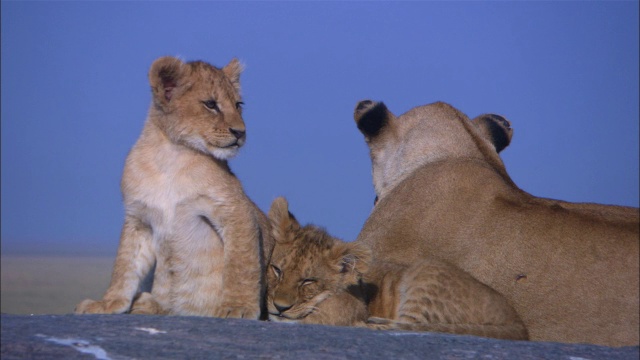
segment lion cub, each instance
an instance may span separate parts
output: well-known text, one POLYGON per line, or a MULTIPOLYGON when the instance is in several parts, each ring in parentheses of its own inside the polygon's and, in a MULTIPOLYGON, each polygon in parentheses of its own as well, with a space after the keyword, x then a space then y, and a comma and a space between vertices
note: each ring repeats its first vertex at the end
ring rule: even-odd
POLYGON ((278 198, 273 202, 269 215, 276 244, 268 271, 268 287, 267 304, 270 320, 277 321, 365 327, 376 329, 389 329, 420 331, 431 331, 520 340, 528 339, 527 331, 516 312, 501 295, 455 267, 434 259, 425 259, 415 266, 408 266, 372 261, 369 249, 358 243, 346 243, 332 237, 323 230, 311 225, 302 227, 288 210, 288 204, 284 198, 278 198))
POLYGON ((230 170, 226 160, 236 154, 246 139, 239 80, 242 65, 235 59, 222 69, 200 61, 185 63, 173 57, 161 57, 152 64, 149 75, 153 98, 142 134, 127 157, 121 184, 126 214, 110 285, 101 301, 84 300, 76 308, 76 313, 150 313, 228 317, 259 318, 265 289, 263 268, 273 246, 267 218, 246 195, 239 181, 230 170), (142 293, 144 280, 148 275, 153 279, 151 291, 142 293))

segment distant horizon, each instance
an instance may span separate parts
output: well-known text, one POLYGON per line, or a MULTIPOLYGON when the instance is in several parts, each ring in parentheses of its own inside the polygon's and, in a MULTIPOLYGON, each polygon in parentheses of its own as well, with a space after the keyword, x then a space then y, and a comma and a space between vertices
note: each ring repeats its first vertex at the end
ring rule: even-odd
POLYGON ((98 299, 102 297, 109 284, 114 261, 113 257, 97 256, 58 256, 54 255, 36 256, 20 256, 2 255, 1 259, 0 304, 2 313, 23 314, 71 314, 78 303, 84 299, 91 298, 98 299))
POLYGON ((116 257, 119 238, 112 244, 107 244, 102 248, 95 248, 93 243, 84 245, 79 241, 67 245, 67 243, 61 244, 59 242, 45 245, 34 246, 30 243, 24 245, 14 242, 5 245, 3 242, 1 245, 0 256, 21 257, 116 257))

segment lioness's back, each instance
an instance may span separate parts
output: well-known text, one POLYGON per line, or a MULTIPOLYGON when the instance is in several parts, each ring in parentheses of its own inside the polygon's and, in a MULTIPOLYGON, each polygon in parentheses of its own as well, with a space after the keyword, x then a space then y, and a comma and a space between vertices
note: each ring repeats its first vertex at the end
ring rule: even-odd
MULTIPOLYGON (((639 341, 639 266, 640 218, 638 209, 590 204, 576 204, 534 197, 518 188, 509 177, 495 150, 481 134, 470 126, 468 117, 452 111, 442 118, 431 115, 422 118, 424 111, 410 111, 398 118, 389 112, 383 103, 361 102, 356 108, 355 118, 371 150, 375 190, 380 199, 356 240, 371 247, 376 258, 411 264, 426 256, 434 256, 452 263, 506 296, 523 319, 532 340, 586 342, 608 345, 637 345, 639 341), (411 134, 411 136, 392 136, 388 134, 411 134)), ((440 110, 448 108, 433 103, 440 110)))

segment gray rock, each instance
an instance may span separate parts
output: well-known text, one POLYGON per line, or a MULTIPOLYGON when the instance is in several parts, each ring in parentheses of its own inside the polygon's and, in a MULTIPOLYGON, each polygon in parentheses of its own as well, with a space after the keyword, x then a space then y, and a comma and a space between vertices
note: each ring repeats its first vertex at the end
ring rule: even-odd
POLYGON ((246 320, 193 317, 128 315, 44 315, 30 316, 1 314, 1 347, 0 356, 3 360, 14 359, 261 359, 521 359, 558 359, 571 360, 594 359, 639 359, 639 347, 615 348, 591 345, 496 340, 477 337, 430 333, 392 332, 374 331, 366 329, 312 325, 294 325, 246 320))

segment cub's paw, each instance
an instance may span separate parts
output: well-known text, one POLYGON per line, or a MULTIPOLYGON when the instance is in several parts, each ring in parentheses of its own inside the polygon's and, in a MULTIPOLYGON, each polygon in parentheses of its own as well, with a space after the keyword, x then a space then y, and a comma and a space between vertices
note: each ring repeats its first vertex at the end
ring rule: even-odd
POLYGON ((259 306, 236 305, 226 304, 222 304, 214 313, 214 317, 227 318, 234 318, 255 319, 259 319, 260 315, 260 310, 259 306))
POLYGON ((152 294, 147 292, 143 292, 135 299, 131 307, 130 313, 133 314, 156 315, 163 315, 168 313, 155 299, 152 294))
POLYGON ((129 310, 130 305, 130 301, 126 299, 120 298, 122 299, 105 300, 97 301, 89 299, 85 299, 76 306, 75 311, 76 314, 119 314, 124 313, 129 310))
POLYGON ((395 323, 391 320, 385 318, 375 317, 369 317, 366 322, 366 327, 371 329, 378 330, 388 330, 395 329, 395 323))

